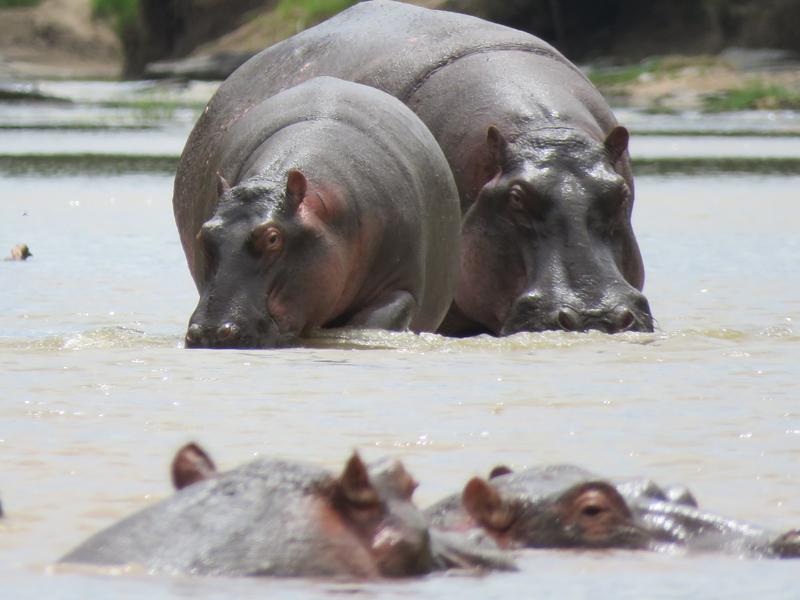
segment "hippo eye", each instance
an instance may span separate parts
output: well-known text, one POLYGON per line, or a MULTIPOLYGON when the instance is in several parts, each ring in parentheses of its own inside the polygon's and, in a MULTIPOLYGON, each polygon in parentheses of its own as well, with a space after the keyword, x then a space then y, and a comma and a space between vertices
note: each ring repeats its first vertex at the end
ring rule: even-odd
POLYGON ((581 508, 581 512, 584 516, 591 517, 595 517, 606 511, 605 507, 594 504, 589 504, 581 508))
POLYGON ((509 205, 513 210, 521 212, 525 212, 526 208, 526 204, 524 194, 522 190, 516 187, 512 187, 509 193, 509 205))
POLYGON ((516 184, 509 189, 508 196, 508 205, 512 217, 517 224, 527 227, 531 226, 531 221, 538 221, 544 219, 546 208, 546 202, 544 202, 542 197, 529 187, 516 184))
POLYGON ((277 227, 269 225, 264 225, 255 229, 251 235, 250 244, 258 253, 265 254, 273 254, 281 250, 283 243, 283 237, 282 233, 277 227))

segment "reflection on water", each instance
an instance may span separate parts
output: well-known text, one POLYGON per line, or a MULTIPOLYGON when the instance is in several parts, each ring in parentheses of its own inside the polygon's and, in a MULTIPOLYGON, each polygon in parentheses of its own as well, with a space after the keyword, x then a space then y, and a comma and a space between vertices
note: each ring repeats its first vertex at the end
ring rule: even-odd
POLYGON ((0 574, 9 597, 264 597, 299 598, 336 596, 510 598, 522 589, 538 597, 632 597, 732 595, 743 589, 763 595, 796 586, 796 563, 740 561, 725 556, 688 558, 627 553, 533 552, 521 557, 523 570, 518 574, 432 576, 418 581, 369 584, 330 582, 159 578, 128 572, 110 576, 47 566, 90 533, 170 493, 167 471, 174 449, 192 438, 204 444, 224 469, 261 454, 313 461, 337 470, 354 447, 371 459, 386 454, 401 458, 422 484, 416 495, 422 506, 459 489, 465 481, 501 462, 516 467, 549 462, 572 462, 609 476, 647 475, 662 482, 685 482, 708 509, 778 528, 800 525, 797 460, 800 449, 800 409, 796 408, 800 353, 799 202, 800 176, 638 177, 635 225, 647 269, 646 291, 659 326, 654 334, 605 335, 552 332, 453 340, 430 334, 339 331, 320 332, 299 347, 268 351, 183 350, 182 337, 197 296, 180 248, 170 206, 172 178, 166 175, 18 177, 0 179, 0 253, 24 241, 35 255, 28 263, 0 262, 0 367, 4 399, 0 408, 0 493, 7 518, 0 523, 0 574))

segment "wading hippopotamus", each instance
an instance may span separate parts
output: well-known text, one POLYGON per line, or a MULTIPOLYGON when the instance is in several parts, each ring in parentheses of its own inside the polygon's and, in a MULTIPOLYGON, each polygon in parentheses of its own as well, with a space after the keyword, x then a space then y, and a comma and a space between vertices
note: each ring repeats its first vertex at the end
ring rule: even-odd
POLYGON ((605 100, 587 78, 554 48, 534 36, 473 17, 383 0, 360 3, 323 23, 262 51, 227 78, 210 102, 191 135, 177 174, 175 204, 178 213, 191 203, 197 189, 210 185, 209 165, 230 128, 264 98, 314 76, 330 75, 374 86, 401 99, 424 121, 444 150, 458 185, 463 221, 460 278, 453 305, 440 331, 454 336, 485 332, 499 335, 551 329, 616 331, 652 331, 652 316, 642 292, 645 271, 631 224, 634 191, 626 129, 618 125, 605 100))
POLYGON ((339 476, 312 465, 291 461, 259 459, 227 472, 217 473, 212 460, 194 443, 179 450, 172 464, 172 479, 178 491, 175 495, 137 513, 96 534, 63 557, 60 562, 102 565, 139 565, 158 572, 234 576, 343 576, 361 578, 414 576, 450 567, 514 568, 505 555, 471 545, 464 536, 429 533, 424 516, 410 500, 416 483, 399 462, 382 461, 368 467, 354 453, 339 476))
POLYGON ((701 511, 689 490, 681 486, 662 488, 650 480, 632 480, 613 483, 579 467, 568 464, 527 469, 518 473, 500 470, 487 480, 476 477, 469 481, 461 494, 446 498, 425 511, 432 528, 466 533, 502 548, 619 548, 661 551, 718 552, 754 557, 800 557, 800 531, 794 530, 777 536, 764 529, 701 511))
POLYGON ((207 140, 196 129, 182 156, 175 186, 175 217, 191 271, 201 296, 186 333, 187 347, 269 347, 284 344, 316 327, 347 326, 396 330, 435 331, 451 304, 457 275, 460 217, 457 191, 445 157, 424 124, 400 101, 371 87, 322 76, 247 106, 245 113, 231 105, 224 133, 207 140))

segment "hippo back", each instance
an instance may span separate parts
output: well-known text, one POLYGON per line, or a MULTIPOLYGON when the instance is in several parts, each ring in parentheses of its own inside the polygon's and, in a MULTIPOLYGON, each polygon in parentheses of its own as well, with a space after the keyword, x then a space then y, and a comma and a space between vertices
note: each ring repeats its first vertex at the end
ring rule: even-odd
POLYGON ((410 327, 415 330, 435 330, 449 308, 456 282, 460 224, 458 193, 445 157, 429 130, 410 109, 394 97, 370 87, 329 77, 318 77, 271 96, 266 96, 227 128, 208 154, 203 171, 196 174, 192 207, 182 205, 185 210, 176 210, 176 219, 192 275, 200 288, 204 276, 205 258, 196 236, 202 224, 211 217, 218 203, 217 178, 222 174, 232 186, 267 172, 278 173, 297 167, 313 179, 335 182, 347 197, 350 211, 366 229, 368 221, 378 222, 380 240, 374 244, 373 255, 360 258, 372 264, 373 280, 394 280, 399 286, 407 285, 418 301, 418 312, 410 327))
MULTIPOLYGON (((325 75, 369 85, 407 102, 428 77, 457 58, 499 50, 520 50, 554 60, 583 80, 583 75, 553 47, 532 35, 466 15, 426 9, 388 0, 374 0, 358 4, 326 21, 262 51, 236 70, 220 87, 207 106, 194 128, 184 148, 176 175, 173 202, 176 219, 179 224, 213 212, 212 201, 202 193, 213 178, 214 159, 226 132, 256 104, 277 93, 314 77, 325 75)), ((182 236, 185 251, 190 242, 182 236)))
MULTIPOLYGON (((333 479, 329 473, 314 466, 273 460, 257 460, 219 477, 193 484, 155 505, 145 509, 96 534, 62 558, 60 562, 111 565, 134 564, 162 572, 228 575, 248 575, 280 573, 297 569, 298 563, 292 555, 293 549, 307 544, 309 531, 306 525, 307 499, 325 494, 333 479)), ((316 544, 324 544, 324 535, 320 532, 316 544)))

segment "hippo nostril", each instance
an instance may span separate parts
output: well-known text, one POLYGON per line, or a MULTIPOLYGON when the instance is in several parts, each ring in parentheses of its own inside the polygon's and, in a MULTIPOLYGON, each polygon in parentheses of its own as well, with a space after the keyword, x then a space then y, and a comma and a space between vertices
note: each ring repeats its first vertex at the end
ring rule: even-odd
POLYGON ((225 341, 237 338, 239 334, 240 330, 239 326, 234 323, 230 322, 226 322, 218 328, 217 335, 219 340, 225 341))
POLYGON ((579 327, 579 316, 576 311, 568 307, 560 309, 557 316, 558 325, 565 331, 577 331, 579 327))
POLYGON ((618 331, 627 331, 634 325, 636 320, 634 314, 630 310, 626 309, 622 309, 619 313, 617 317, 618 331))
POLYGON ((191 347, 196 345, 200 342, 202 335, 202 327, 196 323, 189 326, 185 338, 185 345, 191 347))

